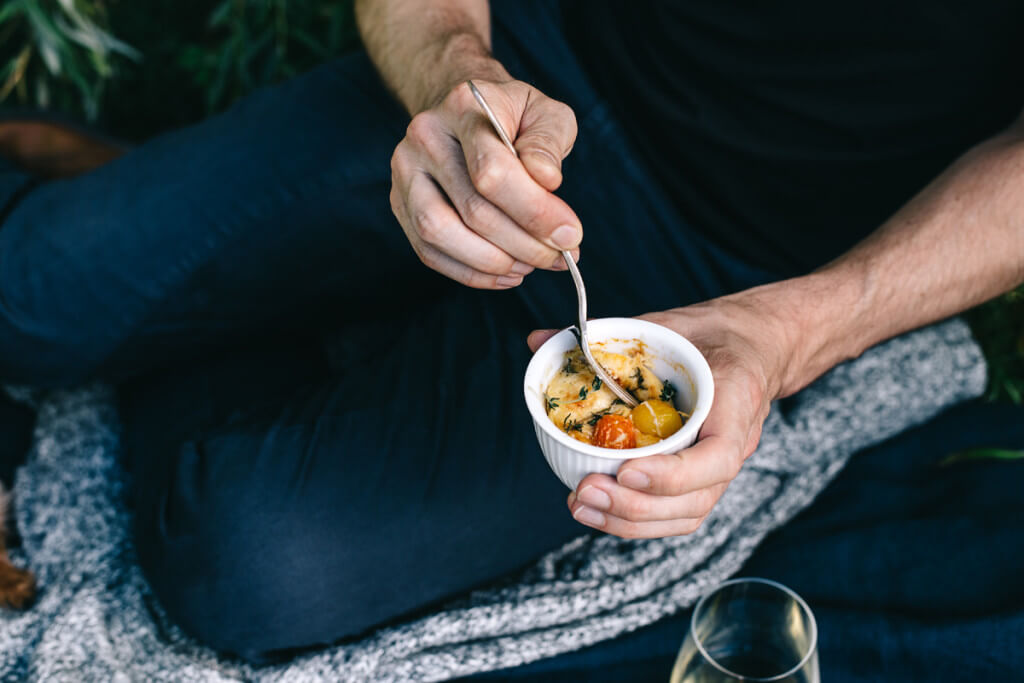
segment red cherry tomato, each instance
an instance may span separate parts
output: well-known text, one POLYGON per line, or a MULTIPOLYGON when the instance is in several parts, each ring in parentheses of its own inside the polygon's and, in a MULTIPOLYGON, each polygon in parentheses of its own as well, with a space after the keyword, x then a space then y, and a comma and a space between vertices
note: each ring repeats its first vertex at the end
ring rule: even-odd
POLYGON ((594 445, 601 447, 615 449, 636 448, 636 440, 633 423, 628 417, 617 415, 605 415, 600 418, 595 427, 593 441, 594 445))

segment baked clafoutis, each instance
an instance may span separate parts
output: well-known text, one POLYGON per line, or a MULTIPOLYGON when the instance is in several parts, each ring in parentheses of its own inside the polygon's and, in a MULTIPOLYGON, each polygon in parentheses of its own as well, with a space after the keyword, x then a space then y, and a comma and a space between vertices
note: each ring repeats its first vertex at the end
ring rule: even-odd
POLYGON ((605 386, 589 366, 578 348, 565 353, 563 365, 547 386, 543 396, 548 416, 558 428, 579 441, 603 448, 622 449, 641 447, 657 443, 678 431, 690 415, 678 410, 674 402, 676 390, 672 384, 657 377, 651 369, 651 359, 645 344, 637 341, 621 352, 611 352, 601 349, 602 344, 591 344, 591 350, 596 360, 615 380, 641 403, 632 409, 605 386))

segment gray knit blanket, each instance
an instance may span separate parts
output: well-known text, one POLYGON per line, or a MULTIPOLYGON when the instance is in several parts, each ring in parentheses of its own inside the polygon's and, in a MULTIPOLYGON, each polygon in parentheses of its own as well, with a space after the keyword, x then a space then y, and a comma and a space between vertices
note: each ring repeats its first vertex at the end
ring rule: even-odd
POLYGON ((460 598, 431 616, 381 630, 356 643, 331 648, 279 665, 259 669, 220 657, 186 636, 163 616, 137 566, 130 534, 130 515, 124 503, 126 482, 119 464, 119 426, 110 390, 99 386, 36 398, 39 415, 33 449, 15 484, 17 521, 25 543, 13 558, 38 573, 39 601, 29 612, 0 614, 0 681, 432 681, 523 664, 610 639, 684 609, 705 592, 737 571, 763 537, 807 506, 855 453, 925 420, 953 403, 981 394, 987 374, 981 354, 964 323, 955 319, 890 341, 837 368, 798 395, 776 406, 765 426, 761 444, 701 529, 691 536, 643 541, 584 536, 545 556, 515 580, 460 598))

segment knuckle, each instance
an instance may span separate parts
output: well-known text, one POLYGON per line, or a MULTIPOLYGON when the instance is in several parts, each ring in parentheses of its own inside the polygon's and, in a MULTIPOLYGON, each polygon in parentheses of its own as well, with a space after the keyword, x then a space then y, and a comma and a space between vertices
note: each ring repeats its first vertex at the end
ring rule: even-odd
POLYGON ((413 222, 417 233, 423 241, 434 246, 440 245, 442 239, 443 231, 438 220, 430 211, 421 209, 416 209, 413 215, 413 222))
POLYGON ((392 212, 396 217, 399 217, 402 209, 402 200, 401 195, 396 184, 393 183, 389 194, 389 201, 392 212))
POLYGON ((437 270, 438 264, 438 260, 434 254, 430 251, 422 248, 416 245, 412 246, 416 254, 419 259, 424 265, 433 270, 437 270))
POLYGON ((726 472, 728 481, 731 481, 737 477, 743 465, 742 451, 728 457, 726 472))
POLYGON ((395 149, 390 160, 390 167, 393 180, 404 176, 409 168, 409 164, 407 158, 408 152, 406 148, 406 144, 403 140, 395 149))
POLYGON ((492 250, 480 257, 479 269, 489 275, 502 275, 508 272, 512 267, 514 263, 514 259, 503 253, 497 250, 492 250))
POLYGON ((421 112, 412 117, 406 129, 406 138, 413 141, 417 141, 430 134, 433 127, 430 114, 427 112, 421 112))
POLYGON ((637 496, 628 500, 624 506, 623 514, 625 518, 633 520, 646 520, 650 518, 652 512, 650 503, 645 497, 637 496))
POLYGON ((541 239, 548 239, 555 228, 555 224, 560 222, 555 221, 548 207, 534 204, 530 208, 528 214, 521 219, 523 228, 532 235, 541 239))
POLYGON ((489 154, 483 154, 477 159, 471 174, 471 180, 481 195, 485 197, 491 197, 499 190, 507 177, 509 170, 508 164, 499 161, 489 154))
POLYGON ((704 489, 704 490, 697 492, 696 503, 696 510, 698 517, 702 518, 709 514, 716 502, 717 498, 714 492, 709 489, 704 489))
POLYGON ((437 122, 434 113, 427 111, 420 113, 413 117, 406 129, 406 140, 414 146, 424 150, 431 155, 436 148, 439 135, 437 122))
POLYGON ((463 202, 462 207, 462 214, 467 224, 475 228, 486 229, 489 225, 490 214, 489 209, 490 207, 489 202, 477 193, 470 193, 463 202))
POLYGON ((456 85, 443 100, 442 106, 447 109, 457 112, 461 112, 471 109, 475 104, 475 100, 467 82, 463 81, 456 85))
POLYGON ((681 466, 683 461, 680 454, 680 464, 670 470, 671 473, 665 478, 668 492, 673 495, 680 495, 685 491, 688 480, 688 476, 685 471, 685 467, 681 466))

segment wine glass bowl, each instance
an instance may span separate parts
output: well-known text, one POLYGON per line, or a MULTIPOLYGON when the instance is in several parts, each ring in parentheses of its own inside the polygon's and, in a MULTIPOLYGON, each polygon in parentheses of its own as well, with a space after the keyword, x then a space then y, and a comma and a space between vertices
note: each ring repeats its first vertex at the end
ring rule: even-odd
POLYGON ((799 683, 820 683, 817 653, 817 626, 813 614, 805 601, 790 589, 776 582, 757 578, 742 578, 724 582, 698 602, 694 609, 688 634, 679 652, 671 678, 671 683, 729 683, 740 681, 799 683))

